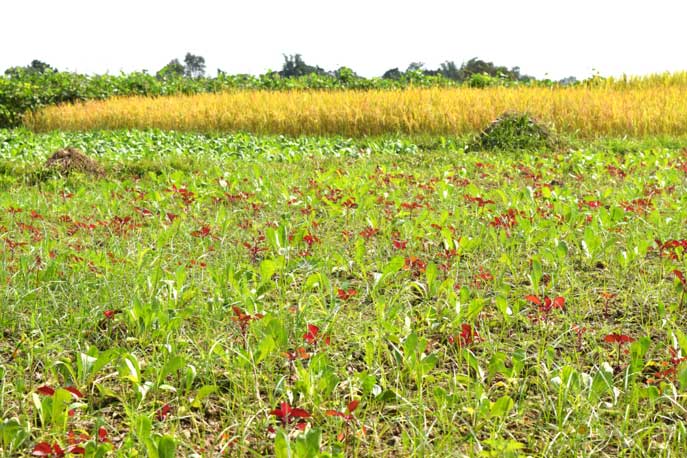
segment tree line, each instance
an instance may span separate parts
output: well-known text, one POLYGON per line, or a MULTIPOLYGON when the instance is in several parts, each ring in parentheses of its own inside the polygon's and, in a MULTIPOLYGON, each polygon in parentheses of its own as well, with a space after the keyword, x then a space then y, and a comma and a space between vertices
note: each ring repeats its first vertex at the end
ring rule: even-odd
MULTIPOLYGON (((448 80, 460 83, 473 82, 475 86, 489 85, 494 82, 488 79, 517 82, 526 82, 537 81, 533 76, 523 74, 518 66, 510 68, 474 57, 459 65, 452 61, 444 61, 437 69, 427 69, 423 62, 411 62, 406 69, 392 68, 384 72, 379 78, 387 80, 411 79, 421 77, 442 77, 448 80)), ((296 78, 311 75, 336 78, 343 81, 350 81, 363 78, 352 69, 344 66, 334 70, 326 70, 320 66, 307 64, 301 54, 283 55, 284 61, 280 71, 267 71, 266 76, 286 78, 296 78)), ((188 52, 182 62, 176 57, 154 74, 159 79, 192 78, 196 79, 206 77, 206 66, 204 57, 188 52)), ((28 73, 41 74, 47 72, 58 72, 55 68, 48 64, 39 60, 33 60, 30 64, 24 67, 11 67, 5 71, 5 75, 10 77, 28 73)), ((576 77, 570 76, 558 82, 564 84, 569 84, 577 82, 576 77)), ((217 69, 217 76, 227 75, 223 70, 217 69)))

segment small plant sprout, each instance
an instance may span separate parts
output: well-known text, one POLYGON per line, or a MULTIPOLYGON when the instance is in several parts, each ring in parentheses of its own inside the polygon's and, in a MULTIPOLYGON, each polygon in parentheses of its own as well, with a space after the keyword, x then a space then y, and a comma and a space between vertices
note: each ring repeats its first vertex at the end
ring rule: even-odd
MULTIPOLYGON (((340 417, 345 421, 344 426, 344 430, 337 434, 337 440, 342 443, 348 436, 349 429, 352 422, 356 422, 357 420, 354 414, 354 412, 359 405, 360 400, 353 400, 348 403, 344 412, 333 410, 326 410, 325 413, 326 416, 336 417, 340 417)), ((364 426, 363 431, 364 433, 364 426)))
POLYGON ((272 410, 269 414, 276 417, 282 427, 288 427, 294 420, 296 423, 295 427, 301 431, 305 430, 307 423, 306 419, 310 418, 311 414, 307 411, 301 408, 292 407, 288 402, 281 402, 277 408, 272 410))
POLYGON ((625 334, 612 333, 606 335, 603 340, 606 343, 617 344, 617 362, 616 367, 619 371, 620 365, 621 350, 624 345, 631 343, 635 341, 635 339, 625 334))

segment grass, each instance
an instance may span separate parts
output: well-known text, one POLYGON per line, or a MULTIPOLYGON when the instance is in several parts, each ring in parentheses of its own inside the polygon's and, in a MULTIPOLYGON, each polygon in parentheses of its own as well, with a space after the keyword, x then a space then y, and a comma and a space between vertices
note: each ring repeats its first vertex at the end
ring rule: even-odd
POLYGON ((601 136, 627 136, 640 138, 645 136, 682 135, 687 131, 687 84, 648 85, 610 85, 543 88, 539 87, 445 88, 355 91, 236 91, 221 93, 151 98, 143 97, 128 97, 48 107, 26 116, 25 126, 36 131, 158 128, 197 132, 250 132, 258 134, 372 136, 389 134, 457 136, 479 132, 497 117, 508 111, 526 112, 560 132, 589 139, 601 136))
POLYGON ((684 272, 687 159, 681 145, 651 146, 609 141, 563 153, 503 153, 424 151, 388 138, 364 144, 339 139, 297 139, 135 132, 36 135, 23 131, 1 131, 0 140, 3 192, 0 196, 0 381, 0 456, 27 456, 36 450, 83 447, 87 456, 146 454, 150 456, 257 456, 283 454, 288 447, 294 456, 678 456, 687 446, 684 418, 687 386, 684 285, 675 271, 684 272), (54 149, 71 144, 98 157, 110 178, 96 179, 82 176, 27 178, 54 149))

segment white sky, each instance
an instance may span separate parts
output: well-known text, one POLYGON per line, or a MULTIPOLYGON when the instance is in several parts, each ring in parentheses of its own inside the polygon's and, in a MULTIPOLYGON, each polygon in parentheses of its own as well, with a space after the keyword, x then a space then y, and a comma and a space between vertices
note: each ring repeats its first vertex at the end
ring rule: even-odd
POLYGON ((346 0, 242 1, 199 0, 185 1, 169 0, 0 0, 0 71, 38 59, 64 70, 93 73, 147 70, 153 73, 175 57, 182 60, 187 51, 206 57, 207 73, 214 76, 218 67, 229 73, 262 73, 269 69, 280 70, 284 54, 302 53, 306 63, 332 70, 345 64, 364 76, 379 76, 386 70, 397 66, 403 71, 411 61, 422 61, 432 70, 445 60, 453 60, 458 64, 475 56, 507 67, 520 66, 522 73, 558 79, 572 74, 582 79, 597 69, 602 75, 637 74, 687 69, 687 1, 683 0, 476 0, 460 1, 346 0))

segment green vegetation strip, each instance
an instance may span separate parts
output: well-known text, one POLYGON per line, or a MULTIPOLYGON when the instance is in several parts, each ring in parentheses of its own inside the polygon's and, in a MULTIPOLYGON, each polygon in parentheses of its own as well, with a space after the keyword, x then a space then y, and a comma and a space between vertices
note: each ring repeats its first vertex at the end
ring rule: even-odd
POLYGON ((340 140, 194 136, 151 132, 34 135, 21 131, 0 131, 0 162, 3 168, 0 207, 0 454, 58 456, 57 450, 94 456, 145 454, 152 456, 461 456, 674 456, 687 448, 684 421, 687 383, 685 278, 687 156, 682 149, 607 143, 625 154, 599 146, 562 153, 485 154, 407 149, 391 138, 366 145, 340 140), (54 149, 74 145, 102 162, 106 178, 40 174, 41 163, 54 149))

